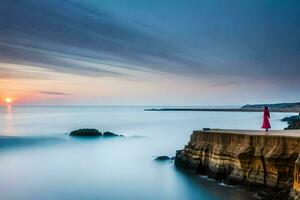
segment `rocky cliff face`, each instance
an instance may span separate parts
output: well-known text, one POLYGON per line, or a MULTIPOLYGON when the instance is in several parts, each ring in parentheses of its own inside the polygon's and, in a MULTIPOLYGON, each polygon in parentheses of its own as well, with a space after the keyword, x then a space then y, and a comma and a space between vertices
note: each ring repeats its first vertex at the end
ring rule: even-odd
POLYGON ((296 115, 283 118, 282 121, 286 122, 288 123, 288 127, 284 129, 287 129, 285 130, 296 129, 300 129, 300 112, 299 115, 296 115))
POLYGON ((298 159, 298 155, 300 148, 300 138, 274 135, 257 135, 233 133, 229 131, 219 130, 211 130, 207 131, 194 131, 189 142, 182 151, 178 152, 175 159, 175 165, 179 168, 198 174, 206 174, 213 178, 225 181, 232 184, 238 184, 271 191, 268 195, 271 199, 286 199, 290 196, 295 199, 299 199, 300 189, 300 155, 298 159))
POLYGON ((290 195, 292 199, 299 200, 300 200, 300 155, 299 155, 295 163, 294 178, 293 187, 291 191, 291 195, 290 195))
POLYGON ((300 129, 300 119, 296 120, 293 120, 288 122, 288 128, 287 126, 286 130, 291 129, 300 129))

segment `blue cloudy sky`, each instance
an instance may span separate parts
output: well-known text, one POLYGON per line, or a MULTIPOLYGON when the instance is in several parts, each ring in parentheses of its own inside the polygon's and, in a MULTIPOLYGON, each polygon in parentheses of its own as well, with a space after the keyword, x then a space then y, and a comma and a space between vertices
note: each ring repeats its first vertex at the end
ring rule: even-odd
POLYGON ((231 105, 264 102, 299 101, 300 69, 300 0, 253 0, 249 1, 229 0, 92 0, 2 0, 0 4, 0 93, 1 97, 11 96, 23 104, 82 104, 115 105, 231 105))

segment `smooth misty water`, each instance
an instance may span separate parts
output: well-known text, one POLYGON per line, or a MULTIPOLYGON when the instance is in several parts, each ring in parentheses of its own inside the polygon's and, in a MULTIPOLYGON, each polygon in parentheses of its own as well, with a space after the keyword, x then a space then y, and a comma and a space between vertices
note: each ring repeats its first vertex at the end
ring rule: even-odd
MULTIPOLYGON (((154 157, 160 155, 174 156, 176 150, 183 148, 193 130, 205 127, 220 128, 259 129, 261 122, 261 113, 221 112, 144 112, 142 107, 16 107, 8 109, 1 107, 0 112, 0 135, 4 135, 0 139, 0 188, 1 200, 14 200, 18 199, 43 200, 61 199, 68 200, 96 199, 129 200, 170 200, 179 199, 216 200, 220 199, 241 200, 252 199, 251 195, 238 188, 226 187, 221 184, 198 177, 191 177, 175 169, 172 162, 159 162, 153 161, 154 157), (69 137, 68 133, 72 130, 85 127, 97 128, 102 131, 110 131, 125 135, 125 138, 102 139, 78 139, 69 137)), ((273 129, 282 129, 287 125, 279 120, 289 114, 284 113, 271 113, 273 129)))

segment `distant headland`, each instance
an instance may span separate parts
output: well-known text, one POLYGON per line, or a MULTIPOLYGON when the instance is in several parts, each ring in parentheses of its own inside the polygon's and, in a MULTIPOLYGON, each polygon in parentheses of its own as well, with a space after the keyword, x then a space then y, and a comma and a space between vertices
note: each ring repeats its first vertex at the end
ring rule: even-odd
POLYGON ((248 104, 243 106, 239 108, 183 108, 176 107, 172 108, 156 108, 144 109, 144 111, 211 111, 230 112, 261 112, 264 107, 264 106, 268 106, 272 113, 273 112, 291 112, 300 113, 300 102, 295 102, 297 103, 287 103, 267 104, 248 104))

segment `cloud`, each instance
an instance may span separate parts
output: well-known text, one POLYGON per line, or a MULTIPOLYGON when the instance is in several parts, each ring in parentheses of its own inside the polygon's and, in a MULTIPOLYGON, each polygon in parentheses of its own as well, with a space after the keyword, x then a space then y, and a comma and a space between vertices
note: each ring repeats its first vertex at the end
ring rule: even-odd
MULTIPOLYGON (((135 3, 114 1, 78 1, 74 0, 64 1, 55 0, 49 1, 27 0, 28 1, 3 0, 0 7, 0 62, 40 67, 48 71, 94 77, 114 77, 125 78, 130 76, 127 70, 157 73, 168 73, 199 78, 213 77, 215 75, 227 77, 229 83, 236 77, 249 77, 271 81, 278 80, 274 84, 288 85, 296 79, 300 85, 300 70, 299 66, 300 60, 300 29, 298 12, 300 7, 299 1, 290 0, 283 2, 275 0, 272 4, 267 1, 255 0, 247 2, 232 1, 225 4, 218 1, 173 1, 171 5, 161 1, 139 1, 135 3)), ((31 77, 30 73, 25 73, 2 68, 0 77, 31 77)), ((40 75, 33 74, 32 79, 40 75)))
POLYGON ((39 94, 51 95, 58 96, 66 96, 70 95, 70 94, 62 92, 48 91, 38 91, 39 94))
POLYGON ((43 70, 29 66, 22 65, 8 64, 0 64, 0 79, 51 79, 49 73, 43 70))
POLYGON ((86 5, 72 3, 69 1, 48 1, 44 2, 36 1, 21 2, 11 1, 7 1, 3 3, 1 13, 7 17, 1 19, 2 28, 4 27, 0 33, 0 61, 3 62, 33 65, 60 72, 90 76, 118 76, 123 74, 113 72, 81 65, 71 64, 58 57, 57 54, 62 54, 68 58, 79 59, 77 58, 93 59, 100 62, 109 64, 122 63, 123 67, 131 66, 131 69, 138 70, 147 70, 147 68, 163 71, 170 72, 168 65, 173 64, 172 70, 176 71, 180 66, 201 65, 198 62, 178 53, 183 51, 178 47, 153 34, 146 32, 139 28, 130 25, 101 10, 96 11, 86 5))

